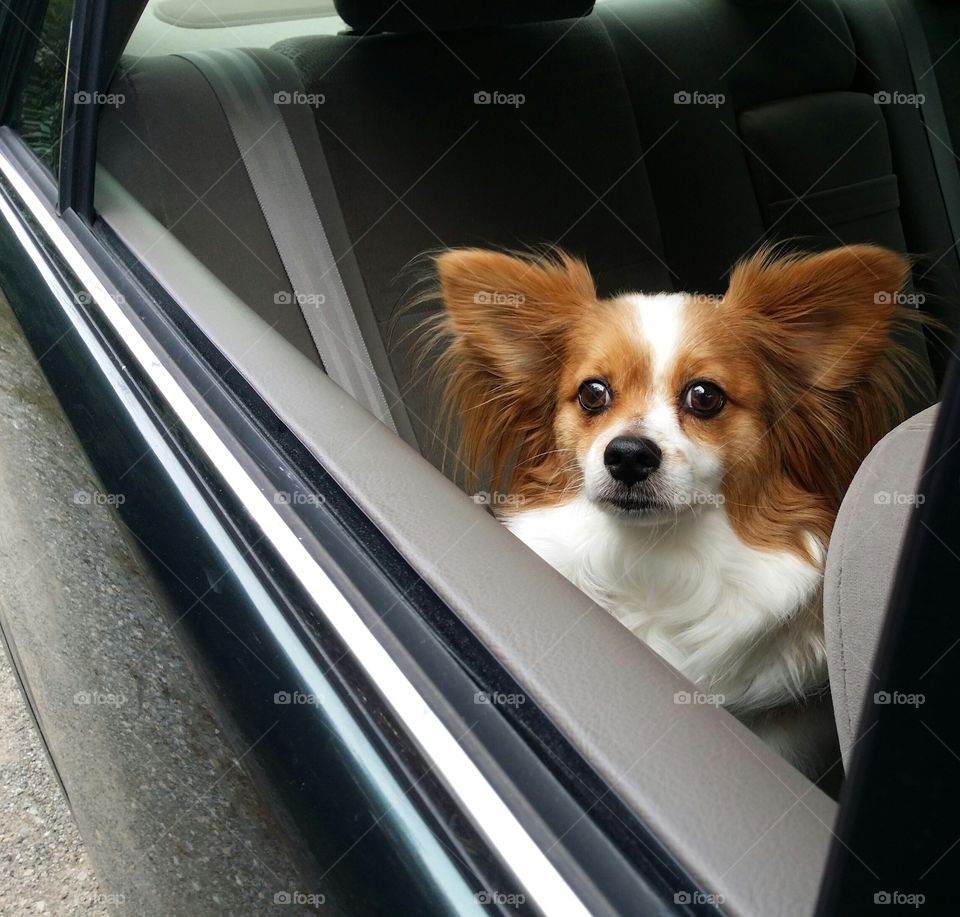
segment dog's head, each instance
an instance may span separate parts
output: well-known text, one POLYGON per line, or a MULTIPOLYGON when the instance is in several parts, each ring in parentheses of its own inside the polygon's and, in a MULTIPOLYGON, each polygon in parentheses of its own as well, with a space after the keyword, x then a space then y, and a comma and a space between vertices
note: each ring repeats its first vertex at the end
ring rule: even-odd
POLYGON ((436 261, 445 311, 441 319, 446 346, 442 364, 448 383, 445 400, 458 421, 461 459, 474 470, 484 467, 495 485, 524 496, 526 506, 562 501, 580 493, 609 513, 643 524, 658 524, 701 507, 722 504, 744 524, 778 515, 777 500, 800 512, 805 503, 833 516, 838 498, 868 450, 902 411, 903 355, 890 339, 899 312, 897 301, 910 269, 903 256, 862 244, 808 256, 775 257, 764 252, 736 265, 723 298, 680 294, 629 294, 600 299, 586 265, 570 257, 526 258, 473 248, 442 253, 436 261))

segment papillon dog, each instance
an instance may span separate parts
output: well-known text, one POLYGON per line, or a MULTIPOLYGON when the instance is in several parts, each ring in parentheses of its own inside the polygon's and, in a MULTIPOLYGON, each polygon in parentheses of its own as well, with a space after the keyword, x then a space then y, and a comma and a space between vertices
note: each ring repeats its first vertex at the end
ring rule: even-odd
POLYGON ((434 329, 443 349, 436 368, 445 381, 444 405, 456 428, 458 459, 495 493, 495 513, 512 532, 696 685, 760 732, 790 759, 810 771, 806 739, 777 726, 777 712, 813 704, 828 688, 820 590, 826 549, 842 495, 869 449, 902 418, 911 372, 909 352, 894 341, 893 330, 912 313, 897 304, 910 271, 906 258, 877 246, 857 245, 806 256, 761 252, 734 266, 725 296, 627 293, 600 298, 586 264, 568 255, 520 256, 479 249, 447 250, 435 259, 443 308, 434 329))

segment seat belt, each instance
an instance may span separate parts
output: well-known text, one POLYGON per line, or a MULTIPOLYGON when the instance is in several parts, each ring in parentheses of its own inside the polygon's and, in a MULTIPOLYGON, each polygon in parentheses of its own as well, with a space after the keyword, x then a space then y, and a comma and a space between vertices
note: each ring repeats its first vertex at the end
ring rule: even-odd
POLYGON ((394 431, 399 431, 346 291, 344 283, 290 133, 275 102, 274 91, 255 59, 241 49, 219 49, 179 54, 198 68, 213 90, 223 110, 297 302, 329 378, 394 431))

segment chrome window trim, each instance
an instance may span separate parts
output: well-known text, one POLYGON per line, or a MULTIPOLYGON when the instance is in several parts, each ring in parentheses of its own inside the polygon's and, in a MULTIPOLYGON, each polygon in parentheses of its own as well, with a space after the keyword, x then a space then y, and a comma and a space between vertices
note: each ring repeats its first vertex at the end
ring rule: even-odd
MULTIPOLYGON (((79 278, 103 318, 237 498, 351 652, 480 831, 484 835, 538 907, 546 913, 568 916, 589 914, 582 902, 475 764, 343 595, 293 532, 126 315, 60 225, 55 214, 18 171, 6 152, 0 149, 0 171, 14 189, 51 244, 79 278)), ((109 356, 85 324, 75 304, 70 302, 12 207, 0 195, 0 211, 55 291, 72 324, 101 366, 113 365, 109 356)), ((111 381, 124 397, 128 410, 141 409, 118 374, 111 381)), ((152 428, 155 449, 169 449, 147 417, 142 418, 152 428)), ((167 460, 180 467, 171 452, 167 460)), ((198 490, 195 498, 206 507, 198 490)), ((297 640, 292 630, 285 639, 297 640)))
POLYGON ((260 612, 267 627, 293 663, 312 695, 319 699, 339 735, 349 736, 348 747, 354 750, 354 762, 367 772, 388 811, 396 810, 417 840, 413 847, 426 868, 444 876, 437 886, 453 907, 463 906, 470 891, 459 874, 446 860, 445 852, 426 826, 403 789, 383 763, 339 696, 332 690, 322 671, 310 655, 209 506, 146 411, 129 388, 108 354, 90 330, 24 227, 20 225, 10 204, 0 194, 0 213, 12 227, 17 238, 23 244, 80 337, 101 369, 142 436, 189 505, 191 511, 209 535, 228 568, 236 575, 260 612))

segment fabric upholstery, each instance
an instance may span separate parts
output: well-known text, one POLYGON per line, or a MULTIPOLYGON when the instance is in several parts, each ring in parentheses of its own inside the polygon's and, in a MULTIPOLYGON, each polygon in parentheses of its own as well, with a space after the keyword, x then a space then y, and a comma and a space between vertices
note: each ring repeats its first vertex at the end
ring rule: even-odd
POLYGON ((430 34, 384 35, 367 38, 298 39, 276 46, 295 62, 309 91, 322 93, 327 101, 316 109, 316 118, 370 300, 380 320, 422 449, 439 463, 443 451, 434 431, 435 400, 413 353, 414 338, 408 333, 427 313, 402 309, 426 267, 419 256, 445 247, 469 245, 510 248, 557 244, 586 259, 604 294, 623 289, 669 290, 671 286, 631 101, 622 80, 618 59, 602 26, 591 17, 573 24, 548 23, 484 32, 450 33, 442 45, 430 34), (477 102, 477 93, 500 94, 506 101, 477 102))
POLYGON ((899 198, 897 178, 893 171, 889 142, 880 110, 871 97, 861 93, 833 92, 816 94, 757 105, 741 112, 738 120, 768 231, 779 238, 828 236, 823 243, 831 244, 827 230, 835 232, 844 243, 868 241, 902 251, 907 247, 898 214, 899 198))
POLYGON ((317 363, 320 359, 299 308, 292 301, 292 291, 228 125, 207 82, 193 65, 177 55, 122 61, 111 91, 124 95, 124 105, 105 108, 101 119, 98 160, 162 225, 166 227, 227 286, 299 350, 317 363))
POLYGON ((897 566, 897 561, 917 500, 918 483, 937 411, 934 405, 903 423, 877 444, 861 467, 845 497, 834 528, 827 559, 824 589, 824 621, 831 689, 842 754, 848 764, 863 706, 872 700, 873 661, 897 566))

